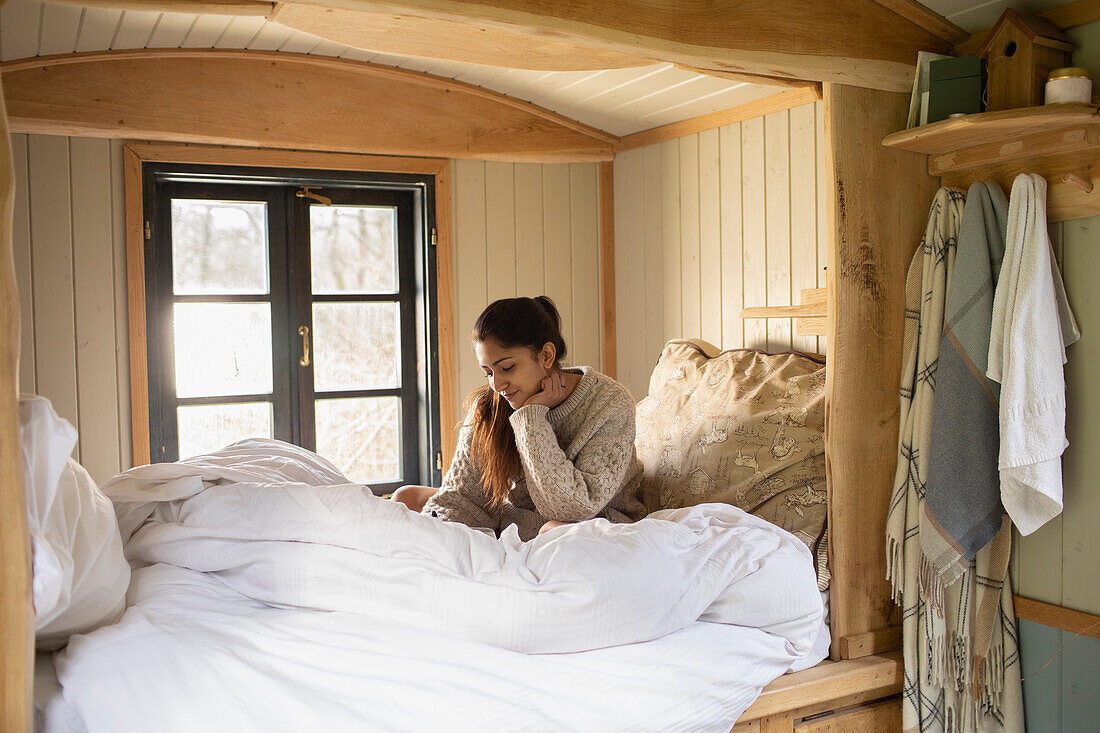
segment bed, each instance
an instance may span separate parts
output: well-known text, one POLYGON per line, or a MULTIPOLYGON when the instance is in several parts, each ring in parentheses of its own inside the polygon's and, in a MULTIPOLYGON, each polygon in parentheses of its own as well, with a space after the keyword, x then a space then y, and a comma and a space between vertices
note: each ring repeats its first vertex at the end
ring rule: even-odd
MULTIPOLYGON (((695 721, 696 706, 739 716, 735 729, 811 730, 829 716, 847 722, 878 720, 891 703, 864 704, 894 695, 900 688, 900 655, 894 654, 897 620, 885 584, 881 561, 882 529, 893 471, 904 269, 918 238, 922 212, 877 204, 885 190, 919 201, 932 186, 918 157, 865 144, 900 126, 905 101, 900 96, 827 84, 825 95, 831 161, 837 189, 829 258, 829 367, 824 388, 827 405, 825 444, 828 473, 828 509, 830 529, 832 661, 775 680, 752 702, 764 680, 748 675, 728 689, 718 688, 680 713, 679 721, 695 721)), ((9 149, 2 145, 4 259, 0 279, 0 341, 3 345, 0 399, 0 515, 3 562, 0 568, 0 651, 3 657, 3 718, 5 729, 24 729, 30 719, 33 659, 30 555, 19 453, 16 396, 18 352, 18 305, 10 244, 12 188, 9 149)), ((414 676, 401 681, 390 656, 381 655, 399 683, 389 688, 427 715, 438 716, 443 728, 451 718, 426 697, 407 696, 414 676)), ((636 669, 642 660, 603 655, 604 674, 636 669)), ((149 574, 132 588, 177 585, 186 581, 149 574)), ((197 654, 187 683, 216 684, 202 677, 202 658, 197 654)), ((595 709, 596 729, 621 729, 616 720, 595 709)), ((301 711, 311 707, 315 691, 309 688, 296 699, 301 711)), ((774 661, 757 667, 769 679, 784 670, 774 661)), ((537 687, 523 683, 512 691, 519 697, 537 695, 537 687)), ((725 645, 699 641, 700 653, 718 653, 725 645)), ((661 648, 660 656, 669 667, 677 664, 674 650, 661 648)), ((421 653, 426 660, 441 658, 439 647, 431 645, 421 653)), ((552 720, 550 708, 539 708, 539 721, 552 720)), ((218 688, 223 693, 245 689, 233 683, 218 688)))
POLYGON ((630 526, 596 520, 563 527, 523 543, 513 527, 494 534, 416 514, 353 483, 321 456, 275 439, 251 439, 179 462, 135 467, 98 487, 70 457, 76 433, 41 396, 20 399, 20 422, 33 550, 38 649, 61 649, 53 657, 39 655, 35 710, 42 731, 228 730, 533 730, 727 730, 775 676, 815 665, 828 655, 829 633, 824 620, 824 548, 823 362, 805 355, 718 351, 700 342, 670 342, 655 369, 650 393, 638 408, 651 515, 630 526), (696 479, 703 470, 717 475, 725 467, 729 501, 714 501, 696 479), (751 467, 729 460, 752 444, 761 437, 751 467), (674 453, 683 467, 673 472, 665 459, 674 453))

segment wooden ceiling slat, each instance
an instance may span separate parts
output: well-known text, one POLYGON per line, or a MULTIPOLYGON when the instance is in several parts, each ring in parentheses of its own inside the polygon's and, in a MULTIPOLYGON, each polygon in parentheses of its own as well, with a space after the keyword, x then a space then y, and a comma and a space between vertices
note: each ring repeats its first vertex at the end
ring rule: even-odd
POLYGON ((67 53, 74 53, 82 13, 80 8, 68 6, 45 4, 42 8, 42 25, 38 51, 40 55, 67 53))
MULTIPOLYGON (((120 22, 122 11, 118 10, 89 7, 85 9, 75 52, 99 51, 109 49, 120 22)), ((5 56, 5 61, 9 58, 22 58, 5 56)))

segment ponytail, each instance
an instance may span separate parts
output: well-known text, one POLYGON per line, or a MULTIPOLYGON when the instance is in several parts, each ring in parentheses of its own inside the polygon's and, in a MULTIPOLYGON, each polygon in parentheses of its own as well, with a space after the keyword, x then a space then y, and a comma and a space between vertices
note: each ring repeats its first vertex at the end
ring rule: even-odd
MULTIPOLYGON (((470 424, 473 429, 471 455, 481 474, 482 485, 492 509, 501 506, 507 498, 513 481, 522 474, 522 465, 509 419, 514 411, 504 398, 486 384, 470 394, 466 402, 470 424)), ((547 343, 554 344, 556 368, 566 353, 566 345, 561 332, 559 312, 550 297, 541 295, 535 298, 520 297, 494 301, 478 317, 471 336, 476 343, 491 339, 505 348, 524 346, 536 353, 547 343)))

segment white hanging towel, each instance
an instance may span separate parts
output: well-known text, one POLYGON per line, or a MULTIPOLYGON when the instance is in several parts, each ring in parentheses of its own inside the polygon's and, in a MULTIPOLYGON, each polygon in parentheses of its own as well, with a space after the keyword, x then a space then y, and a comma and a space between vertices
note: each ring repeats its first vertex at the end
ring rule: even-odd
POLYGON ((1046 212, 1046 180, 1036 174, 1022 174, 1015 179, 1010 196, 1005 255, 994 298, 987 376, 1001 383, 999 467, 1002 503, 1021 533, 1026 536, 1063 511, 1061 456, 1068 444, 1065 433, 1066 404, 1064 370, 1066 348, 1081 337, 1066 297, 1063 282, 1051 249, 1046 212))

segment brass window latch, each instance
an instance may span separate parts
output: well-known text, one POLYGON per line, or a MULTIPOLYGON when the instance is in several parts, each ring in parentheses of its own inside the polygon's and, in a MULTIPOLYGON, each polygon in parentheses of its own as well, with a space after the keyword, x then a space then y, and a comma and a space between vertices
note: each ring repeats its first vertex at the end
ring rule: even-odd
POLYGON ((301 325, 298 330, 298 334, 302 337, 302 355, 299 361, 300 366, 307 367, 310 363, 309 327, 304 325, 301 325))
POLYGON ((331 198, 315 193, 311 189, 311 187, 302 187, 294 194, 299 198, 306 198, 314 200, 326 206, 332 206, 333 203, 331 198))

